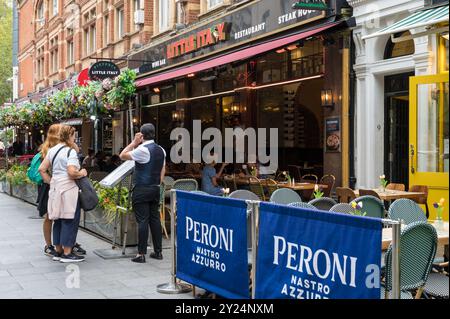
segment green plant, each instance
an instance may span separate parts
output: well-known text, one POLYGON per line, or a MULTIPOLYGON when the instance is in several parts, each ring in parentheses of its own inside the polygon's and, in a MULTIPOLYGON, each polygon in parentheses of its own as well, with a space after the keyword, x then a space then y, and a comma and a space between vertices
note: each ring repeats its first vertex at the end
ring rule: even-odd
POLYGON ((322 198, 324 194, 320 189, 318 185, 316 184, 314 187, 314 194, 313 192, 314 198, 319 199, 317 198, 322 198))
POLYGON ((443 219, 443 215, 445 199, 443 198, 441 198, 439 202, 437 202, 433 203, 433 206, 436 210, 436 218, 437 220, 441 220, 443 219))
POLYGON ((356 203, 354 200, 353 202, 352 200, 351 205, 354 210, 353 212, 350 212, 350 214, 360 216, 366 216, 367 212, 362 212, 363 204, 362 202, 356 203))
POLYGON ((7 172, 6 169, 0 169, 0 182, 2 182, 6 181, 7 177, 6 176, 7 172))
POLYGON ((15 164, 10 168, 6 174, 6 178, 9 183, 14 186, 18 186, 27 184, 31 183, 27 176, 27 167, 22 165, 19 165, 15 164))
MULTIPOLYGON (((107 223, 113 223, 116 215, 117 205, 117 201, 119 193, 119 187, 109 188, 102 187, 97 181, 93 181, 93 185, 97 192, 98 198, 99 198, 99 202, 98 206, 104 211, 104 215, 107 223)), ((121 192, 120 196, 120 200, 118 205, 122 207, 127 207, 129 199, 129 190, 123 186, 120 191, 121 192)), ((124 210, 119 210, 119 213, 124 213, 124 210)))
POLYGON ((38 103, 27 103, 21 106, 13 104, 7 105, 0 109, 0 127, 31 125, 37 127, 42 127, 52 123, 71 118, 86 118, 93 114, 106 114, 111 111, 119 109, 127 101, 131 101, 136 91, 135 81, 136 77, 135 71, 131 70, 124 70, 114 81, 107 79, 103 81, 91 81, 85 86, 77 86, 60 90, 48 97, 42 98, 38 103))
POLYGON ((383 189, 385 189, 388 183, 388 181, 386 179, 384 174, 380 176, 380 184, 383 189))

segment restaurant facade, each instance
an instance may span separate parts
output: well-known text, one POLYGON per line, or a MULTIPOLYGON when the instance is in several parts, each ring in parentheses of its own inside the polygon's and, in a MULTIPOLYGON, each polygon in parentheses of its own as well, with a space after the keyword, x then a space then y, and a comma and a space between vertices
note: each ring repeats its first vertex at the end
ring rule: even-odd
MULTIPOLYGON (((356 75, 355 88, 355 159, 357 188, 371 188, 379 186, 379 176, 385 174, 389 182, 405 184, 407 190, 413 185, 427 185, 429 190, 428 202, 432 219, 436 215, 431 205, 442 197, 448 200, 449 188, 449 138, 448 89, 449 52, 448 27, 449 1, 438 0, 396 1, 348 1, 353 6, 356 26, 353 30, 356 58, 353 67, 356 75)), ((447 209, 445 219, 449 218, 447 209)))
POLYGON ((193 121, 201 120, 202 130, 212 127, 218 128, 223 133, 226 128, 278 128, 278 143, 279 169, 288 170, 290 165, 298 165, 302 173, 313 173, 317 175, 332 174, 336 177, 336 185, 349 185, 350 120, 349 115, 350 98, 349 91, 350 79, 349 75, 351 38, 349 28, 352 24, 351 10, 345 1, 327 1, 327 10, 294 9, 295 0, 261 0, 240 2, 196 23, 184 29, 182 33, 172 34, 155 41, 130 56, 129 67, 138 70, 138 112, 140 123, 150 122, 156 124, 158 141, 170 155, 170 149, 177 142, 170 139, 171 130, 181 127, 193 132, 193 121))

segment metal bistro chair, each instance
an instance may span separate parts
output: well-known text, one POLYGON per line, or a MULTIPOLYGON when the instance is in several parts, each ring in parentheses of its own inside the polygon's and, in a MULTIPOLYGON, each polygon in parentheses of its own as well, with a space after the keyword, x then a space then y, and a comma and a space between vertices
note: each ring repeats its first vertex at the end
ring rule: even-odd
POLYGON ((166 220, 165 215, 165 203, 166 195, 165 197, 166 186, 164 182, 160 184, 160 220, 162 228, 162 230, 166 238, 170 238, 168 236, 168 234, 165 221, 166 220))
MULTIPOLYGON (((438 242, 436 230, 432 225, 422 222, 416 222, 408 225, 402 230, 400 238, 400 290, 403 292, 401 298, 412 298, 411 291, 418 289, 414 298, 418 299, 421 297, 424 287, 431 270, 433 260, 435 256, 438 242)), ((388 249, 385 256, 386 274, 385 289, 381 288, 381 296, 387 297, 392 290, 392 244, 388 249)))
POLYGON ((387 190, 394 190, 401 191, 405 191, 405 185, 400 183, 389 183, 386 187, 387 190))
POLYGON ((189 191, 194 191, 198 190, 198 182, 194 179, 179 179, 175 181, 172 187, 172 189, 178 190, 189 191))
POLYGON ((336 212, 340 213, 349 214, 353 213, 354 211, 353 207, 351 205, 347 203, 339 203, 331 207, 329 211, 332 212, 336 212))
POLYGON ((336 194, 340 203, 349 203, 355 199, 356 199, 356 196, 353 190, 349 188, 343 187, 337 187, 336 190, 336 194))
POLYGON ((257 195, 250 191, 246 190, 236 190, 229 195, 229 198, 239 199, 248 200, 253 200, 257 201, 261 200, 257 195))
POLYGON ((264 189, 259 179, 255 177, 249 177, 249 185, 250 191, 256 194, 261 200, 266 201, 266 197, 264 191, 264 189))
POLYGON ((174 182, 175 184, 175 179, 173 177, 169 176, 164 176, 163 181, 163 182, 165 186, 165 198, 168 199, 170 198, 170 190, 173 186, 174 182))
POLYGON ((326 175, 324 175, 320 180, 320 184, 327 185, 327 188, 323 189, 324 196, 327 197, 331 198, 331 194, 332 194, 335 182, 336 179, 334 175, 328 174, 326 175))
POLYGON ((367 217, 382 218, 386 217, 385 216, 385 211, 383 202, 379 199, 375 197, 369 195, 365 196, 361 196, 353 200, 357 203, 362 202, 363 206, 362 211, 365 212, 367 217))
POLYGON ((285 204, 285 205, 296 202, 302 202, 300 195, 294 191, 290 189, 286 188, 281 188, 273 192, 270 198, 270 202, 272 202, 278 204, 285 204))
POLYGON ((275 180, 271 179, 266 179, 265 182, 264 186, 266 187, 268 194, 269 198, 278 188, 278 184, 275 180))
POLYGON ((410 223, 422 221, 423 222, 428 222, 425 214, 418 204, 413 201, 409 199, 399 199, 394 201, 389 208, 388 213, 388 218, 395 220, 402 220, 406 224, 410 224, 410 223))
POLYGON ((325 197, 321 197, 323 198, 319 198, 311 200, 309 203, 310 204, 320 210, 328 211, 334 206, 338 203, 331 198, 325 197))
MULTIPOLYGON (((429 298, 449 299, 449 278, 448 274, 446 274, 439 272, 431 272, 428 277, 424 289, 424 297, 429 298)), ((441 264, 440 267, 448 267, 448 261, 441 264)))
POLYGON ((425 206, 426 212, 426 216, 428 220, 429 216, 429 209, 427 201, 428 199, 428 186, 424 185, 413 185, 409 187, 409 192, 421 192, 425 193, 425 195, 421 197, 413 199, 416 203, 420 204, 425 206))
POLYGON ((309 203, 301 202, 295 202, 287 205, 288 206, 292 207, 308 209, 313 210, 318 210, 317 208, 309 203))

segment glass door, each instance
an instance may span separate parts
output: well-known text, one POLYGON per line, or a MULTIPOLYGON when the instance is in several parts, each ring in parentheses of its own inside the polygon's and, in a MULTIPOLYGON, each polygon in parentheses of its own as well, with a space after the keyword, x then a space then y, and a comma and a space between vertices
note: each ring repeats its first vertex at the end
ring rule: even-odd
POLYGON ((431 204, 438 201, 442 197, 446 199, 446 207, 444 213, 444 218, 448 221, 449 183, 449 115, 448 111, 449 103, 449 81, 448 74, 442 74, 438 75, 410 77, 410 140, 409 153, 410 185, 426 185, 429 187, 428 204, 430 211, 430 219, 435 219, 435 211, 431 204))

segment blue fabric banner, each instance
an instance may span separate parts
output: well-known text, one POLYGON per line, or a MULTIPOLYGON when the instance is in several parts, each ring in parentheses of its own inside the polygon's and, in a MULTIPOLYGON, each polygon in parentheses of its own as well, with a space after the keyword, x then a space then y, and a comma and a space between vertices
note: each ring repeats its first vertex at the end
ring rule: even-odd
POLYGON ((266 203, 261 203, 260 207, 259 242, 257 260, 256 285, 256 298, 261 299, 286 298, 307 299, 380 299, 380 268, 381 258, 382 224, 380 219, 317 211, 277 205, 266 203))
POLYGON ((193 284, 227 298, 240 299, 249 298, 249 279, 247 245, 247 205, 245 201, 213 196, 195 194, 177 191, 177 278, 193 284))

